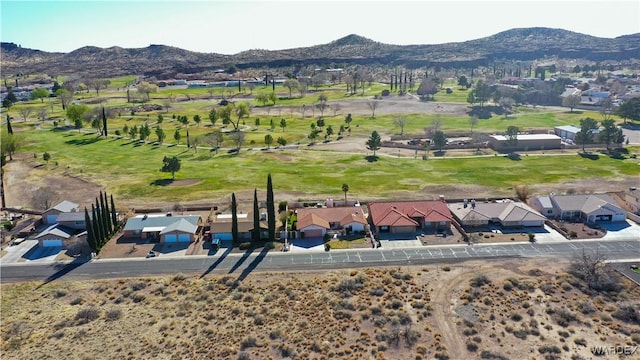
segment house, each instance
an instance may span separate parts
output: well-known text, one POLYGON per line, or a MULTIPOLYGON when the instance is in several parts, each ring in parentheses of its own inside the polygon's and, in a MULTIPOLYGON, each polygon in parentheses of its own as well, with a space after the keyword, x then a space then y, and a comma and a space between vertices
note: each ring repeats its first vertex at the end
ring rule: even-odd
POLYGON ((301 232, 305 238, 313 238, 322 237, 329 231, 343 231, 347 233, 364 232, 367 224, 366 218, 361 207, 329 207, 327 208, 302 208, 297 210, 297 222, 296 226, 297 230, 301 232))
MULTIPOLYGON (((576 134, 580 132, 581 128, 576 126, 570 125, 566 125, 562 126, 558 126, 554 128, 554 133, 558 136, 565 140, 575 141, 576 134)), ((599 134, 599 129, 591 129, 591 134, 599 134)))
MULTIPOLYGON (((85 213, 82 211, 74 211, 72 212, 64 212, 58 215, 56 222, 59 225, 64 226, 68 228, 79 230, 86 230, 85 213)), ((88 213, 89 217, 92 218, 92 213, 88 213)))
POLYGON ((516 137, 517 141, 515 145, 509 145, 507 136, 503 135, 490 135, 488 145, 492 148, 497 151, 541 150, 560 149, 561 147, 561 138, 554 134, 519 134, 516 137))
POLYGON ((77 230, 73 229, 57 224, 53 224, 40 233, 34 238, 38 240, 38 245, 41 247, 66 247, 66 244, 73 238, 74 234, 77 230))
POLYGON ((202 220, 200 215, 175 215, 169 214, 148 214, 138 215, 128 219, 123 230, 125 237, 137 237, 143 240, 148 240, 154 242, 172 243, 173 242, 190 242, 195 240, 196 236, 202 225, 202 220))
POLYGON ((451 213, 445 202, 440 200, 425 200, 421 201, 376 202, 368 204, 369 219, 376 232, 381 233, 414 233, 417 231, 442 230, 450 228, 452 217, 451 213))
POLYGON ((51 225, 56 223, 59 215, 63 213, 79 212, 79 205, 75 203, 65 200, 46 210, 42 215, 42 219, 44 224, 51 225))
MULTIPOLYGON (((212 237, 222 240, 233 240, 232 229, 232 214, 218 214, 212 222, 210 230, 212 237)), ((251 240, 254 229, 253 214, 252 212, 250 213, 237 213, 238 234, 239 240, 251 240)), ((264 217, 261 216, 260 221, 260 238, 268 238, 268 225, 263 221, 264 217)))
POLYGON ((588 223, 611 222, 621 222, 626 220, 626 211, 618 206, 613 198, 606 194, 565 195, 557 195, 553 194, 542 196, 536 196, 531 199, 531 205, 547 217, 573 221, 580 221, 588 223))
POLYGON ((508 200, 486 203, 488 202, 475 202, 475 200, 467 201, 466 199, 461 203, 452 203, 448 205, 454 217, 461 225, 473 227, 493 225, 495 224, 505 228, 522 227, 543 227, 546 218, 530 208, 525 204, 508 200))

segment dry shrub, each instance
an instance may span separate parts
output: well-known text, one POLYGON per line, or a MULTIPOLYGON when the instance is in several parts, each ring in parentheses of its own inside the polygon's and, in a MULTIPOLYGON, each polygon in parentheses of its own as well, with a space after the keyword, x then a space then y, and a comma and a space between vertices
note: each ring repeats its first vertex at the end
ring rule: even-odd
POLYGON ((91 306, 79 310, 75 315, 75 319, 78 323, 80 325, 88 323, 99 318, 100 314, 100 310, 92 306, 91 306))

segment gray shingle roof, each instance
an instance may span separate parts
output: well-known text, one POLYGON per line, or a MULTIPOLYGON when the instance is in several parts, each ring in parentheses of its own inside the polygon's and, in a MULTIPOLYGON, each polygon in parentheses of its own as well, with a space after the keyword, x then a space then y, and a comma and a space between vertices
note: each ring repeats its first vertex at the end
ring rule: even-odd
POLYGON ((55 224, 50 226, 43 231, 35 237, 37 239, 42 237, 46 235, 53 235, 66 239, 70 238, 74 233, 77 230, 70 229, 66 227, 55 224))
POLYGON ((183 218, 180 218, 179 220, 172 223, 165 227, 160 233, 161 235, 164 234, 175 231, 193 234, 197 231, 197 225, 195 225, 183 218))
POLYGON ((197 227, 201 217, 198 215, 193 215, 167 216, 164 214, 151 214, 146 216, 144 215, 139 215, 128 219, 124 228, 125 231, 142 231, 143 228, 160 227, 165 227, 181 221, 182 219, 191 224, 197 227))
POLYGON ((70 212, 75 209, 78 209, 79 205, 75 203, 65 200, 58 204, 49 209, 49 210, 54 209, 63 212, 70 212))

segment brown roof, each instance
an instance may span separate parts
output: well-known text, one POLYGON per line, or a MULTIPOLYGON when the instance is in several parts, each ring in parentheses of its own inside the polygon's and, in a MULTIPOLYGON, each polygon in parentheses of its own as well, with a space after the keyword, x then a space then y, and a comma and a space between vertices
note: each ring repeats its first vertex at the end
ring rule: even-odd
POLYGON ((442 201, 430 200, 422 201, 377 202, 368 204, 369 214, 375 226, 415 226, 419 224, 411 217, 423 217, 425 222, 432 222, 451 221, 451 214, 446 204, 442 201))
POLYGON ((329 229, 330 227, 330 223, 339 223, 343 226, 355 222, 363 224, 367 223, 362 207, 337 207, 335 208, 302 208, 297 210, 297 228, 300 229, 307 227, 311 225, 315 225, 329 229))

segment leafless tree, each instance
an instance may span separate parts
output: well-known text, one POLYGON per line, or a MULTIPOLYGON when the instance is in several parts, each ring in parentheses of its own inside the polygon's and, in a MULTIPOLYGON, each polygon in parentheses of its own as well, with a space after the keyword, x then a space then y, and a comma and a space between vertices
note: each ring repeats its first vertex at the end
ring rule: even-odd
POLYGON ((243 144, 245 140, 245 133, 241 131, 235 131, 230 135, 235 144, 238 151, 238 153, 243 144))
POLYGON ((25 122, 26 122, 31 114, 33 109, 30 107, 24 107, 20 108, 19 112, 25 122))
POLYGON ((406 125, 408 120, 406 117, 402 116, 401 116, 393 119, 393 121, 394 125, 400 128, 400 136, 403 136, 404 132, 404 129, 406 125))
POLYGON ((590 289, 598 291, 615 291, 619 289, 619 282, 612 268, 606 261, 606 257, 598 251, 592 252, 588 252, 584 249, 579 253, 575 253, 570 265, 570 273, 579 278, 585 281, 590 289))
POLYGON ((337 114, 342 108, 342 106, 338 103, 334 103, 330 105, 330 108, 333 112, 334 116, 337 116, 337 114))
POLYGON ((43 121, 45 120, 48 114, 48 111, 46 106, 44 106, 39 108, 38 107, 37 115, 40 120, 43 121))
POLYGON ((375 100, 371 100, 367 102, 367 104, 368 108, 372 111, 372 115, 371 118, 374 118, 375 116, 375 112, 379 104, 379 101, 375 100))
POLYGON ((613 104, 613 100, 609 97, 603 100, 600 105, 600 111, 599 111, 603 118, 603 121, 610 120, 615 112, 615 108, 613 104))
POLYGON ((52 207, 57 200, 59 196, 55 191, 50 188, 40 188, 34 192, 32 196, 32 203, 35 208, 39 210, 46 210, 52 207))
POLYGON ((425 131, 425 135, 429 137, 432 137, 436 132, 441 130, 443 122, 441 118, 437 116, 433 118, 433 119, 430 126, 429 127, 424 129, 425 131))
POLYGON ((527 203, 528 199, 531 195, 531 191, 529 187, 525 185, 518 185, 514 187, 514 190, 517 198, 524 203, 527 203))

